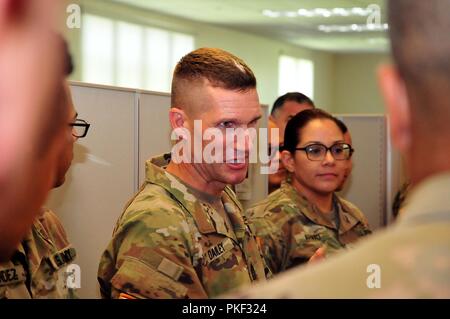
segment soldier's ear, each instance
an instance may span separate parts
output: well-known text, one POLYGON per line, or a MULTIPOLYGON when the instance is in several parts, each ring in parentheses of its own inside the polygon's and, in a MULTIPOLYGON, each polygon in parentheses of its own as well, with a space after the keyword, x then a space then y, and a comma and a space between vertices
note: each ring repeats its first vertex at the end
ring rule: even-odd
POLYGON ((411 121, 410 106, 406 89, 405 84, 396 67, 392 65, 381 65, 378 70, 378 75, 379 85, 384 98, 386 107, 389 117, 389 124, 391 137, 394 144, 402 153, 406 153, 411 145, 411 121))
POLYGON ((281 160, 285 168, 291 173, 293 173, 295 170, 295 164, 293 156, 290 151, 284 150, 280 153, 281 160))
POLYGON ((169 111, 169 118, 172 129, 182 128, 186 127, 186 115, 184 111, 178 108, 174 107, 172 107, 169 111))

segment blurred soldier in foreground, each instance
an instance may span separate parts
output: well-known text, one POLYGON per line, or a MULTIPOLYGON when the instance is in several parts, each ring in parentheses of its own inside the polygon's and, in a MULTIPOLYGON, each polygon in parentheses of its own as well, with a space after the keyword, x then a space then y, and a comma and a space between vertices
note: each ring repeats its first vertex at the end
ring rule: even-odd
MULTIPOLYGON (((32 226, 31 230, 23 239, 9 261, 0 263, 0 299, 6 298, 11 299, 46 298, 71 298, 75 296, 73 289, 65 284, 72 278, 68 278, 67 267, 75 258, 75 250, 70 245, 63 227, 57 216, 50 210, 42 208, 32 226)), ((65 121, 66 126, 63 135, 65 143, 59 157, 54 187, 60 187, 64 182, 66 173, 70 167, 73 157, 73 145, 77 138, 85 136, 89 127, 84 121, 77 119, 77 114, 74 108, 68 83, 65 79, 62 84, 61 107, 68 109, 68 117, 65 121)), ((71 73, 73 68, 70 55, 66 44, 64 42, 65 52, 65 72, 67 76, 71 73)))
POLYGON ((0 7, 0 217, 0 261, 8 260, 18 244, 29 231, 54 182, 57 159, 64 144, 63 131, 66 127, 67 109, 62 107, 60 101, 62 92, 61 85, 63 78, 63 64, 61 43, 52 28, 55 21, 58 3, 51 0, 0 0, 0 7))

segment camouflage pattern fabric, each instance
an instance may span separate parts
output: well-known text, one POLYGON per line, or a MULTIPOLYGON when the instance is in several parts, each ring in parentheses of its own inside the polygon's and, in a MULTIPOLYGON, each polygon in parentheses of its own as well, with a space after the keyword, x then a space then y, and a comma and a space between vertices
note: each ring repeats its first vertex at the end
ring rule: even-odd
POLYGON ((69 289, 66 285, 67 274, 66 267, 74 260, 76 253, 69 243, 65 232, 59 220, 55 214, 49 210, 43 210, 42 213, 34 223, 31 231, 19 246, 9 262, 0 263, 0 299, 23 299, 36 298, 63 299, 76 297, 73 289, 69 289))
POLYGON ((231 189, 227 186, 220 197, 232 226, 231 230, 213 207, 197 199, 187 185, 160 167, 168 164, 169 156, 165 155, 146 162, 146 180, 141 189, 127 205, 114 230, 112 240, 101 258, 98 274, 101 292, 104 298, 206 298, 216 296, 259 280, 265 280, 267 270, 254 236, 241 213, 243 209, 231 189))
POLYGON ((319 247, 326 246, 327 256, 355 242, 361 237, 371 233, 366 219, 360 210, 352 204, 335 195, 334 200, 339 219, 337 223, 327 218, 320 211, 297 192, 291 184, 283 182, 280 189, 272 193, 264 200, 249 209, 246 214, 255 230, 260 245, 267 264, 271 270, 275 274, 297 265, 307 262, 319 247))

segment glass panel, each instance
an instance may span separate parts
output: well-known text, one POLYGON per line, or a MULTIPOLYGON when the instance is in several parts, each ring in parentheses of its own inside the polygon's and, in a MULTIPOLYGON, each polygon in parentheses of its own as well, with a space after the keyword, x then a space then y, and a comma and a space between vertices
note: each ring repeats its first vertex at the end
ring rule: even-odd
POLYGON ((143 79, 142 57, 143 53, 143 27, 133 24, 122 22, 117 22, 117 47, 116 45, 117 58, 116 84, 119 86, 138 88, 142 87, 143 79))
POLYGON ((146 46, 145 63, 145 81, 144 88, 150 90, 155 91, 170 92, 170 84, 171 74, 169 74, 170 64, 170 36, 169 32, 163 30, 151 28, 146 28, 145 35, 146 46))
POLYGON ((82 77, 83 81, 87 82, 112 85, 114 78, 114 65, 113 61, 114 43, 114 26, 112 20, 87 14, 83 16, 82 23, 82 77))

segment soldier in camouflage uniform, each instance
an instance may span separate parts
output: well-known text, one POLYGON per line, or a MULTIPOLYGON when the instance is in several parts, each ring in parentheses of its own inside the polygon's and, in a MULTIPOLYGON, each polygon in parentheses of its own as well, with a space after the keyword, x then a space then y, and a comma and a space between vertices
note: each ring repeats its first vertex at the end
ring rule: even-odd
MULTIPOLYGON (((247 215, 254 227, 267 264, 274 274, 310 260, 320 248, 324 247, 326 254, 331 254, 358 240, 358 238, 371 233, 366 219, 360 210, 349 202, 341 198, 334 193, 342 183, 347 167, 346 161, 351 157, 334 159, 329 157, 325 153, 323 158, 318 160, 310 159, 308 155, 294 151, 293 153, 303 158, 296 158, 295 163, 285 167, 291 172, 290 182, 284 181, 280 189, 272 193, 264 200, 248 210, 247 215), (316 203, 319 196, 329 201, 329 212, 324 213, 316 203), (334 175, 326 180, 317 175, 324 172, 334 175), (300 160, 312 162, 313 166, 307 166, 300 160), (314 174, 313 178, 307 177, 314 174), (298 169, 302 172, 300 176, 298 169)), ((285 158, 287 153, 291 154, 291 145, 303 144, 314 145, 306 140, 310 129, 309 122, 320 125, 325 121, 334 128, 336 136, 334 145, 341 145, 343 139, 342 127, 337 125, 337 119, 319 109, 303 111, 297 114, 287 125, 285 139, 285 150, 281 153, 285 158), (301 137, 295 138, 294 133, 301 137)), ((316 144, 320 136, 313 139, 316 144)), ((347 143, 342 145, 346 147, 351 148, 347 143)), ((328 127, 320 126, 325 131, 328 127)))
MULTIPOLYGON (((233 158, 217 162, 193 161, 193 157, 187 157, 187 161, 176 160, 173 152, 173 157, 155 158, 146 164, 146 181, 139 192, 126 207, 115 228, 112 240, 101 258, 98 275, 102 297, 109 298, 205 298, 216 296, 259 280, 264 280, 269 273, 252 232, 242 214, 242 208, 230 186, 242 182, 247 174, 249 152, 251 145, 247 138, 245 144, 226 143, 224 139, 218 139, 220 146, 232 151, 233 158)), ((229 128, 241 128, 246 132, 248 127, 255 127, 261 111, 256 88, 256 80, 252 72, 242 60, 221 49, 201 48, 190 53, 181 59, 174 72, 169 117, 173 129, 182 129, 179 141, 186 140, 198 132, 194 131, 194 120, 200 120, 204 130, 212 127, 224 133, 229 128)), ((207 143, 203 139, 203 149, 207 143)))
POLYGON ((1 0, 0 5, 0 261, 8 261, 19 243, 31 228, 49 191, 53 185, 54 170, 63 141, 63 133, 68 110, 56 103, 60 93, 58 88, 63 78, 62 55, 60 43, 54 32, 59 10, 55 1, 29 1, 1 0))
POLYGON ((117 298, 126 295, 147 298, 204 298, 216 296, 222 293, 265 277, 265 269, 254 237, 242 215, 242 208, 234 193, 229 187, 225 187, 221 197, 215 198, 206 194, 202 194, 154 163, 162 163, 163 157, 158 157, 146 162, 146 181, 141 190, 132 200, 121 217, 114 231, 113 239, 101 259, 99 270, 99 279, 103 296, 117 298))
POLYGON ((268 283, 242 293, 240 297, 263 298, 450 298, 450 149, 447 144, 450 139, 450 96, 448 92, 450 85, 449 63, 450 47, 447 39, 450 32, 450 2, 438 0, 423 1, 419 0, 389 0, 387 4, 390 39, 395 65, 385 65, 379 71, 379 81, 387 106, 392 141, 404 156, 408 175, 411 179, 412 187, 408 195, 408 200, 394 224, 364 240, 347 253, 312 267, 302 267, 282 274, 268 283))
POLYGON ((55 214, 49 210, 42 210, 42 212, 33 225, 32 230, 21 243, 9 262, 0 263, 0 298, 15 299, 44 298, 74 298, 74 290, 66 286, 68 273, 66 271, 68 265, 74 260, 76 253, 67 240, 67 236, 61 224, 55 214))
MULTIPOLYGON (((41 298, 63 299, 76 297, 73 286, 68 287, 67 282, 76 278, 70 277, 80 274, 69 274, 67 266, 71 264, 76 255, 75 249, 70 245, 63 227, 57 216, 48 209, 42 209, 28 234, 21 242, 9 261, 0 263, 0 298, 16 299, 41 298)), ((60 187, 64 182, 66 173, 70 167, 73 156, 73 145, 77 138, 84 137, 87 133, 89 126, 86 122, 77 119, 77 114, 74 107, 68 83, 64 79, 62 90, 63 90, 61 106, 67 107, 69 116, 64 133, 64 144, 58 158, 54 187, 60 187)), ((70 74, 73 68, 70 56, 66 45, 66 75, 70 74)))
POLYGON ((263 251, 266 262, 274 274, 278 273, 294 266, 308 261, 320 247, 326 247, 326 253, 331 254, 343 248, 356 241, 360 237, 371 233, 366 219, 360 210, 352 204, 336 195, 333 197, 334 207, 338 213, 339 219, 338 223, 324 214, 313 204, 309 202, 307 198, 298 193, 290 183, 283 182, 280 189, 270 194, 268 198, 257 204, 248 210, 247 214, 252 223, 263 251))

